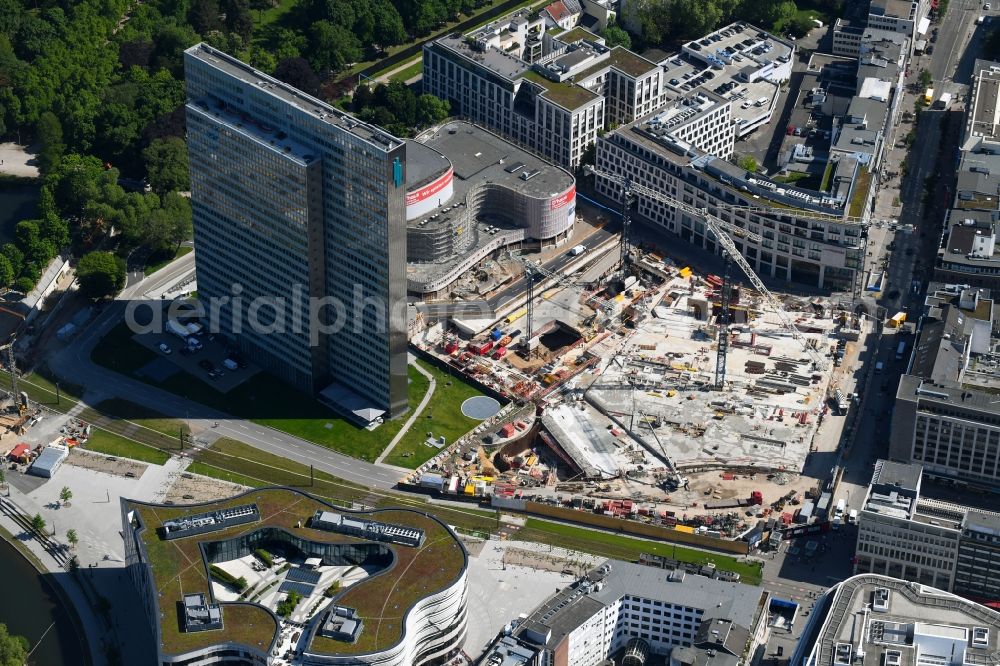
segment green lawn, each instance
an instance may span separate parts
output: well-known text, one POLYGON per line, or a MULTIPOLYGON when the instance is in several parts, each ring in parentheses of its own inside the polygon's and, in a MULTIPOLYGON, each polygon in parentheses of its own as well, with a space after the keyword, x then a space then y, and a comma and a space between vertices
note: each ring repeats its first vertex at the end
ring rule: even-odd
POLYGON ((69 382, 59 381, 59 402, 57 403, 57 395, 54 381, 48 378, 48 372, 46 368, 42 367, 31 373, 20 378, 18 382, 18 389, 27 393, 30 401, 43 405, 56 411, 64 412, 68 411, 79 402, 79 397, 84 391, 83 387, 69 382))
POLYGON ((422 73, 422 57, 390 77, 390 81, 398 81, 405 82, 412 78, 416 77, 422 73))
POLYGON ((150 258, 155 260, 145 266, 144 273, 147 277, 151 275, 165 266, 172 261, 186 255, 193 251, 193 247, 184 246, 180 246, 173 255, 155 255, 150 258))
POLYGON ((124 457, 159 465, 163 464, 171 457, 162 450, 104 430, 92 429, 92 433, 90 438, 83 448, 119 457, 124 457))
MULTIPOLYGON (((181 451, 181 429, 187 434, 187 428, 181 420, 168 418, 152 409, 121 399, 104 400, 93 407, 88 407, 80 412, 79 418, 94 425, 98 429, 115 438, 134 443, 138 450, 146 449, 163 452, 163 460, 171 453, 181 451)), ((86 448, 94 448, 89 441, 86 448)), ((137 457, 124 453, 120 454, 129 457, 137 457)))
MULTIPOLYGON (((220 393, 213 386, 180 371, 159 384, 135 372, 158 355, 134 341, 126 324, 119 324, 93 350, 92 359, 95 363, 240 418, 251 420, 363 460, 373 461, 401 429, 407 417, 389 421, 373 431, 360 429, 308 395, 282 383, 267 373, 260 372, 226 394, 220 393)), ((465 397, 480 394, 472 386, 442 373, 433 402, 432 419, 421 417, 397 448, 399 460, 408 463, 403 453, 410 452, 414 467, 437 451, 421 444, 428 430, 443 435, 451 441, 468 431, 476 423, 460 415, 460 406, 465 397), (449 380, 453 386, 444 386, 449 380)), ((409 366, 409 403, 414 408, 426 393, 429 380, 409 366)))
MULTIPOLYGON (((436 436, 444 436, 448 445, 468 432, 480 422, 464 416, 460 408, 463 401, 470 397, 481 395, 479 390, 447 372, 429 364, 420 364, 435 377, 436 387, 433 396, 425 409, 387 457, 385 463, 411 468, 415 468, 439 452, 439 449, 424 445, 429 430, 436 436)), ((411 400, 411 409, 416 408, 419 400, 411 400)))
POLYGON ((640 553, 649 553, 685 562, 699 564, 715 563, 718 568, 739 573, 743 582, 755 585, 760 584, 762 577, 760 565, 740 561, 734 557, 685 547, 667 543, 622 536, 609 532, 583 528, 529 517, 518 536, 530 540, 626 561, 637 561, 640 553))

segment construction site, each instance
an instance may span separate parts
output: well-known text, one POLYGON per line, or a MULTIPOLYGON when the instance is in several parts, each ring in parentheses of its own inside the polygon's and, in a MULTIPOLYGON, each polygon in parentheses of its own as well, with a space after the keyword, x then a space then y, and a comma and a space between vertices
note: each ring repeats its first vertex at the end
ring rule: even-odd
POLYGON ((427 327, 411 341, 429 356, 521 408, 503 411, 439 453, 402 482, 430 493, 476 501, 529 500, 725 538, 737 538, 760 519, 772 517, 786 524, 811 520, 793 507, 822 493, 821 471, 809 471, 811 454, 837 450, 843 419, 854 398, 854 374, 859 347, 874 323, 840 308, 829 298, 772 294, 732 247, 732 237, 744 232, 716 220, 710 225, 728 255, 726 275, 700 274, 658 248, 633 246, 617 239, 551 271, 532 258, 510 254, 507 264, 520 264, 525 272, 524 293, 488 320, 443 319, 427 327))

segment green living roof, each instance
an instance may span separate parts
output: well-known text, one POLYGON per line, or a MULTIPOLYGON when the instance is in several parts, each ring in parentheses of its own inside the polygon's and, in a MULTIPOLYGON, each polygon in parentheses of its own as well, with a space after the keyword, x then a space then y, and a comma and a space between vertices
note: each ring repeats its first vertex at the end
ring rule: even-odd
POLYGON ((638 77, 651 71, 658 69, 658 65, 636 54, 621 46, 616 46, 609 54, 608 58, 592 66, 575 76, 576 80, 582 81, 592 76, 599 71, 612 67, 631 77, 638 77))
POLYGON ((545 89, 543 97, 553 103, 570 110, 578 108, 601 96, 585 88, 566 82, 551 81, 533 70, 528 70, 523 74, 523 78, 539 85, 545 89))
POLYGON ((152 573, 160 615, 160 651, 165 654, 179 654, 225 642, 241 643, 267 652, 278 632, 277 618, 265 607, 248 603, 221 603, 224 628, 218 631, 182 632, 176 607, 186 593, 202 592, 211 596, 211 587, 199 543, 229 539, 266 527, 281 528, 301 538, 322 543, 371 543, 365 539, 304 527, 318 509, 369 517, 377 521, 423 529, 425 536, 424 544, 417 548, 389 543, 381 543, 396 555, 392 567, 350 586, 337 599, 338 604, 353 607, 364 622, 362 634, 354 644, 315 637, 311 651, 334 654, 361 654, 384 650, 401 641, 405 615, 418 600, 448 587, 456 581, 468 563, 465 551, 452 532, 435 518, 414 510, 398 509, 352 512, 336 507, 303 492, 288 488, 257 489, 222 501, 192 505, 159 505, 125 500, 126 510, 135 510, 144 528, 140 535, 152 573), (257 504, 261 521, 167 541, 161 538, 159 529, 166 520, 250 503, 257 504))
POLYGON ((567 44, 570 44, 582 40, 588 40, 592 41, 600 39, 600 37, 594 33, 580 26, 577 26, 566 32, 562 33, 558 36, 559 40, 567 44))

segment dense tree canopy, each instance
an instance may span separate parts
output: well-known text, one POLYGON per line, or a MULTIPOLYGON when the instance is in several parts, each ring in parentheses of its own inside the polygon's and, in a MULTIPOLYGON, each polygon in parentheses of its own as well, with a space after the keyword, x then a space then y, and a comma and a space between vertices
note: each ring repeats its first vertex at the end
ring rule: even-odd
POLYGON ((0 623, 0 666, 22 666, 26 662, 30 645, 26 638, 22 636, 18 636, 9 634, 6 624, 0 623))
POLYGON ((85 255, 81 258, 77 267, 77 275, 80 285, 80 292, 86 296, 97 299, 114 295, 125 286, 126 270, 124 260, 109 252, 96 251, 85 255))

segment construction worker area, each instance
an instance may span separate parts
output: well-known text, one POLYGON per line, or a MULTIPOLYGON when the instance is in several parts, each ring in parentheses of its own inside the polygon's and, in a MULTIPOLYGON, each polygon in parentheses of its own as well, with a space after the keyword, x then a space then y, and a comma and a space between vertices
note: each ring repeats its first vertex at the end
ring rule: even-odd
POLYGON ((826 299, 785 296, 729 284, 717 275, 701 275, 647 247, 631 249, 627 278, 606 260, 618 251, 592 252, 557 275, 525 261, 533 301, 511 303, 500 319, 487 321, 443 320, 421 332, 412 342, 447 365, 523 408, 506 409, 442 451, 403 481, 432 493, 503 505, 504 501, 531 500, 725 538, 735 538, 757 523, 748 516, 794 520, 794 509, 784 507, 819 492, 815 476, 805 474, 812 453, 836 450, 853 393, 853 374, 861 340, 874 326, 839 309, 826 299), (602 264, 613 268, 596 281, 590 267, 602 264))

